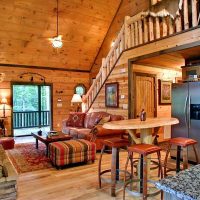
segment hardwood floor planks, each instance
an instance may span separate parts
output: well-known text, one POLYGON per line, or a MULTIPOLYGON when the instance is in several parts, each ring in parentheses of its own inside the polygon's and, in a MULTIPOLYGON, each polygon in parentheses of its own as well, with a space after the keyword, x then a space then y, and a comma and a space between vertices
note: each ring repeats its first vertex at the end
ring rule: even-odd
MULTIPOLYGON (((109 184, 103 183, 102 185, 102 189, 98 189, 98 179, 97 175, 99 152, 97 155, 97 159, 94 164, 90 164, 78 166, 73 167, 60 170, 53 168, 31 172, 26 173, 19 175, 18 184, 18 196, 17 200, 81 200, 105 200, 117 200, 122 199, 122 191, 117 192, 117 197, 110 197, 110 188, 109 184)), ((104 156, 102 168, 109 168, 111 158, 111 154, 105 154, 104 156)), ((127 152, 120 152, 120 160, 121 168, 124 168, 127 152)), ((160 195, 148 199, 156 200, 160 200, 160 195)), ((139 199, 137 198, 129 197, 127 193, 126 199, 139 199)))

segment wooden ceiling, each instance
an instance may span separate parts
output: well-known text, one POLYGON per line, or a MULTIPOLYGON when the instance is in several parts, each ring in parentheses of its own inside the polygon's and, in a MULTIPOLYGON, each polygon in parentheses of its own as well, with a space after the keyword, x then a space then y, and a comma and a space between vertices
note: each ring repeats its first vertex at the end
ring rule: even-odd
POLYGON ((54 37, 56 34, 56 0, 0 0, 0 64, 10 64, 34 66, 39 66, 59 68, 88 71, 91 67, 114 16, 120 4, 120 0, 59 0, 59 34, 63 35, 64 44, 62 48, 57 51, 53 48, 47 38, 54 37))
POLYGON ((200 58, 200 46, 196 46, 196 47, 189 48, 182 50, 174 52, 161 55, 144 59, 139 60, 134 63, 136 63, 140 65, 150 66, 154 67, 169 68, 177 69, 181 69, 182 68, 180 67, 185 65, 185 59, 195 59, 200 58))

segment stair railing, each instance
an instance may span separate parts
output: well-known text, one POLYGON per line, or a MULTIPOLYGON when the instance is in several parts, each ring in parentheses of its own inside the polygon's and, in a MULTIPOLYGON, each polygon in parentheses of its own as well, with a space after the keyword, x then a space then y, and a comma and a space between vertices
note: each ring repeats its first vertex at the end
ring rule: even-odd
POLYGON ((136 48, 137 46, 144 45, 150 42, 154 42, 155 41, 183 31, 194 27, 198 26, 200 18, 199 13, 198 4, 199 0, 183 0, 182 9, 177 12, 178 13, 175 18, 172 18, 170 14, 165 10, 157 16, 156 14, 149 11, 145 12, 141 12, 133 17, 126 16, 122 27, 117 37, 113 46, 110 50, 106 58, 102 58, 102 64, 96 78, 93 82, 85 97, 87 100, 87 109, 88 111, 98 95, 98 94, 105 83, 108 77, 115 66, 122 53, 130 48, 136 48))

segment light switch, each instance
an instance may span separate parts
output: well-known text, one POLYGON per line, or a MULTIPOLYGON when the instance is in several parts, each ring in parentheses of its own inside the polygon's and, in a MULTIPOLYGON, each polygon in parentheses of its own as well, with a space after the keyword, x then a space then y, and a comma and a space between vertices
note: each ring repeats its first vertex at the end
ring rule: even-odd
POLYGON ((120 69, 121 74, 122 73, 125 73, 127 71, 125 70, 127 69, 124 68, 120 69))
POLYGON ((125 95, 121 95, 121 99, 124 99, 125 97, 125 95))

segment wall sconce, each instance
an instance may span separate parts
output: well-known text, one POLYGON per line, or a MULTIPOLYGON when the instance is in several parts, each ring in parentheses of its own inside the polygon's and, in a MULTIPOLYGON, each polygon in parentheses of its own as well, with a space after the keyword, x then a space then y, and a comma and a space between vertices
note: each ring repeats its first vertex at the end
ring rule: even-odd
POLYGON ((3 104, 3 118, 7 117, 5 115, 5 105, 7 104, 7 100, 4 96, 1 100, 1 104, 3 104))
POLYGON ((73 103, 77 103, 77 107, 75 111, 76 112, 80 112, 81 110, 80 103, 82 103, 82 99, 80 95, 78 94, 74 94, 71 101, 72 105, 73 103))

